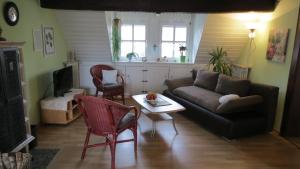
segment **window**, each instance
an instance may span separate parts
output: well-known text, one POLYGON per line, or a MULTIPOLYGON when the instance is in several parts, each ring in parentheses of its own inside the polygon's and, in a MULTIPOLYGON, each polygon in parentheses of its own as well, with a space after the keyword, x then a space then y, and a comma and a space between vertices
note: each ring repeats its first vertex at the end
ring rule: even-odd
POLYGON ((163 57, 165 56, 169 58, 175 58, 180 56, 179 46, 185 46, 186 48, 187 36, 187 27, 166 26, 164 26, 162 27, 161 46, 161 56, 163 57))
POLYGON ((121 26, 121 57, 126 57, 127 54, 133 52, 137 53, 139 56, 140 57, 145 57, 146 41, 146 26, 144 25, 140 25, 126 24, 121 26))

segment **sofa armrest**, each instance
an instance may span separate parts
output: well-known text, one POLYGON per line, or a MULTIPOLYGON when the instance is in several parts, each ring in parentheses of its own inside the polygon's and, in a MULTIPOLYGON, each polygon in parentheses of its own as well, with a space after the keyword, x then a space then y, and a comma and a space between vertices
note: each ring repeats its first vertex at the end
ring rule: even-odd
POLYGON ((192 86, 194 82, 195 81, 191 78, 193 77, 189 77, 185 78, 182 78, 170 80, 166 80, 165 83, 167 86, 169 91, 173 91, 175 89, 179 87, 188 86, 192 86))
POLYGON ((231 100, 218 106, 216 113, 222 114, 227 113, 243 112, 247 112, 247 111, 255 109, 256 107, 257 106, 263 102, 263 97, 258 95, 250 95, 252 96, 241 97, 237 99, 231 100))

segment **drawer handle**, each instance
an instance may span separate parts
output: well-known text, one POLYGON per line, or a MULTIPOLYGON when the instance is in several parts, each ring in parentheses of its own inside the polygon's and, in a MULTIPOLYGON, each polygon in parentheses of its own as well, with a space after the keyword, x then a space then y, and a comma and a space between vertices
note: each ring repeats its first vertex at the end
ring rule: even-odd
POLYGON ((145 72, 149 70, 141 70, 144 72, 145 72))
POLYGON ((144 80, 140 82, 146 83, 149 81, 146 80, 144 80))

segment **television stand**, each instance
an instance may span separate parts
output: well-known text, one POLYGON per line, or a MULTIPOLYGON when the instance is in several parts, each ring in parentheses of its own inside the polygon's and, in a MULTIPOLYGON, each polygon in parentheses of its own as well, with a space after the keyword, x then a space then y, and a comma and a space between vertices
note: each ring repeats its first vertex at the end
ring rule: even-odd
POLYGON ((71 93, 72 91, 72 89, 67 91, 64 93, 64 95, 68 93, 71 93))
POLYGON ((81 116, 81 112, 79 110, 77 103, 74 98, 76 94, 81 94, 85 95, 86 93, 84 89, 71 89, 71 91, 67 93, 64 94, 64 96, 56 97, 51 97, 41 100, 42 119, 43 123, 50 124, 68 124, 75 120, 81 116))

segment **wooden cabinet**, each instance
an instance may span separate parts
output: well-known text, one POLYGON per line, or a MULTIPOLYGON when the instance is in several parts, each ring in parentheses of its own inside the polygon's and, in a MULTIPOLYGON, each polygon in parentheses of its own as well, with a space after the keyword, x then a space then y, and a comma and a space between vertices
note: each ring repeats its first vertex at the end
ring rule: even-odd
MULTIPOLYGON (((0 71, 3 73, 7 72, 5 80, 3 74, 0 75, 2 80, 0 87, 0 97, 1 118, 5 118, 4 113, 8 113, 5 122, 8 123, 9 133, 14 135, 12 139, 9 139, 12 136, 6 136, 6 139, 8 139, 13 147, 8 148, 13 152, 17 152, 25 148, 25 152, 29 152, 28 144, 35 138, 31 134, 28 108, 27 93, 27 83, 25 79, 24 56, 23 57, 22 47, 26 42, 16 42, 0 41, 0 48, 7 51, 6 55, 6 59, 2 58, 3 65, 0 65, 6 67, 7 71, 0 71), (20 140, 15 141, 20 137, 20 140), (26 131, 27 133, 22 133, 26 131), (17 57, 14 59, 12 58, 17 57)), ((1 124, 3 130, 4 126, 4 120, 1 124)), ((1 131, 1 135, 5 131, 1 131)), ((1 139, 1 143, 3 147, 3 144, 1 139)), ((4 146, 9 146, 8 144, 4 146)), ((2 53, 4 55, 3 50, 2 53)))
POLYGON ((73 121, 78 118, 81 114, 78 108, 78 103, 74 100, 74 96, 78 94, 85 94, 85 90, 83 89, 71 89, 71 92, 64 95, 64 97, 51 97, 44 99, 41 101, 42 119, 43 123, 52 124, 67 124, 73 121))

